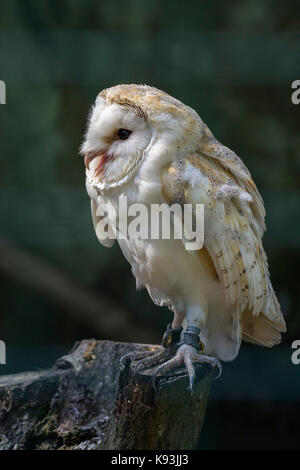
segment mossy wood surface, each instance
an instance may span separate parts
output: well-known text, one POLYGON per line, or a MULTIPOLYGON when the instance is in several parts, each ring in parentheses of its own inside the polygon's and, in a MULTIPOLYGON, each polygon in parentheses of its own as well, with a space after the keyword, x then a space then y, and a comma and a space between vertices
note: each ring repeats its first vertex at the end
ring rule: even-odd
POLYGON ((104 449, 123 450, 127 449, 182 450, 197 448, 200 432, 202 427, 213 374, 212 368, 205 366, 196 366, 197 378, 193 394, 188 389, 188 379, 183 368, 158 378, 156 385, 156 390, 152 387, 151 370, 133 375, 130 360, 126 361, 120 372, 120 357, 133 350, 142 350, 157 346, 106 341, 98 341, 91 339, 76 343, 69 354, 58 359, 51 369, 43 371, 22 373, 0 377, 0 449, 104 449))

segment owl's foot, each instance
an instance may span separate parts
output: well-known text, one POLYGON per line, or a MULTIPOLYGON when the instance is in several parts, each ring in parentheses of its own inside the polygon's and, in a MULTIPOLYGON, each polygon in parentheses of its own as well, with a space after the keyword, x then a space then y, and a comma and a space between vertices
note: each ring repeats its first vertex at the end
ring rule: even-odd
POLYGON ((171 352, 167 349, 163 348, 160 351, 155 354, 146 356, 142 358, 135 363, 132 368, 134 372, 135 373, 142 370, 149 369, 162 363, 164 363, 169 360, 172 356, 171 352))
POLYGON ((185 365, 189 376, 189 387, 192 392, 196 375, 193 363, 206 363, 218 368, 219 372, 216 378, 219 378, 222 372, 222 366, 220 362, 217 358, 203 354, 205 351, 203 343, 201 343, 198 333, 194 333, 193 328, 188 328, 184 335, 183 341, 177 345, 179 346, 175 355, 175 356, 158 366, 152 376, 153 387, 155 388, 155 380, 158 374, 167 372, 183 364, 185 365))
POLYGON ((182 327, 178 328, 172 328, 172 324, 168 324, 167 328, 163 336, 162 341, 162 350, 152 355, 142 358, 133 366, 134 373, 144 369, 148 369, 155 366, 167 361, 172 358, 177 349, 177 345, 180 340, 180 336, 182 331, 182 327))
POLYGON ((162 344, 163 348, 160 349, 156 348, 152 350, 140 352, 135 352, 127 354, 121 358, 121 365, 124 364, 127 359, 130 359, 133 363, 133 369, 134 373, 142 370, 151 368, 169 360, 169 359, 173 357, 175 352, 176 352, 177 346, 180 340, 180 336, 182 331, 182 327, 178 328, 172 328, 171 324, 168 324, 167 328, 163 336, 162 340, 162 344))
POLYGON ((130 352, 121 357, 120 362, 120 367, 124 367, 126 362, 129 360, 133 362, 139 361, 148 357, 150 357, 157 354, 157 348, 154 348, 156 349, 152 349, 143 351, 136 351, 130 352))

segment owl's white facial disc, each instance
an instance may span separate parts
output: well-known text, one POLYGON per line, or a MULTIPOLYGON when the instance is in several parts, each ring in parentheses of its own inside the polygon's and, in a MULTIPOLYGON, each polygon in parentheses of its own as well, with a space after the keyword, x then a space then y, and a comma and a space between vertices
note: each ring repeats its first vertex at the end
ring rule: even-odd
POLYGON ((116 104, 107 104, 102 97, 98 97, 92 111, 88 128, 84 142, 81 149, 81 153, 85 155, 86 173, 88 182, 99 189, 108 189, 120 186, 127 181, 134 174, 143 158, 144 152, 150 142, 151 134, 150 128, 145 117, 129 106, 116 104))

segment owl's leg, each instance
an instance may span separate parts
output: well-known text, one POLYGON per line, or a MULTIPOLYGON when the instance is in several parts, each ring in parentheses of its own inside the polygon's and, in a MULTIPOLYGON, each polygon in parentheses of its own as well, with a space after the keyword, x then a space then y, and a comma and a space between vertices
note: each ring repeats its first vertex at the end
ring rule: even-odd
POLYGON ((131 353, 130 356, 131 361, 138 361, 133 367, 134 371, 150 368, 168 360, 176 354, 177 344, 179 343, 181 334, 183 329, 181 326, 184 318, 184 314, 179 313, 175 312, 172 324, 168 324, 167 328, 163 336, 162 340, 162 344, 163 348, 159 352, 155 351, 147 351, 140 353, 131 353))
POLYGON ((205 355, 205 348, 199 337, 200 329, 198 325, 199 323, 199 318, 195 318, 193 314, 187 314, 187 326, 182 339, 177 345, 176 353, 173 357, 157 367, 152 377, 154 389, 155 387, 155 379, 158 374, 167 372, 181 365, 185 365, 189 376, 189 385, 192 392, 195 379, 195 371, 193 363, 206 363, 219 368, 219 373, 216 378, 220 377, 222 370, 222 366, 219 360, 214 357, 205 355))

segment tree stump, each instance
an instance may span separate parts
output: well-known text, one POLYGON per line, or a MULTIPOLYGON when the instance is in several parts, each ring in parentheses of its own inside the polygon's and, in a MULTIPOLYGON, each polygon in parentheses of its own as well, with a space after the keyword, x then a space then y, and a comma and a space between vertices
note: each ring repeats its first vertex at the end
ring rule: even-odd
POLYGON ((210 387, 214 376, 214 370, 209 365, 195 365, 196 379, 193 395, 188 389, 188 378, 183 367, 156 378, 156 390, 152 387, 151 370, 140 372, 134 375, 129 358, 120 371, 120 358, 128 352, 160 347, 150 345, 90 340, 77 342, 69 354, 58 359, 51 369, 43 371, 22 373, 0 377, 0 450, 17 449, 77 449, 90 450, 94 449, 127 450, 184 450, 197 448, 200 432, 203 424, 210 387))

